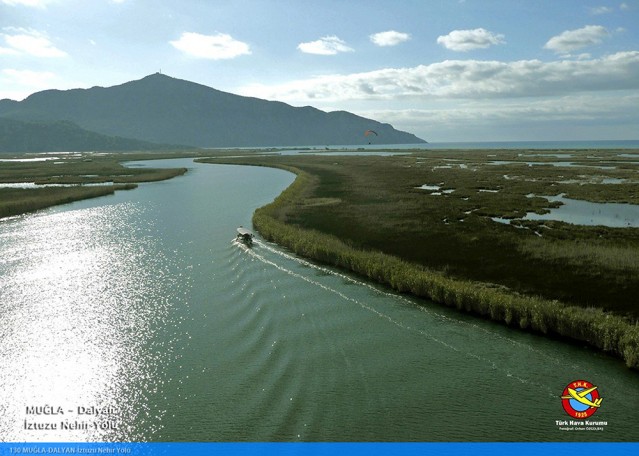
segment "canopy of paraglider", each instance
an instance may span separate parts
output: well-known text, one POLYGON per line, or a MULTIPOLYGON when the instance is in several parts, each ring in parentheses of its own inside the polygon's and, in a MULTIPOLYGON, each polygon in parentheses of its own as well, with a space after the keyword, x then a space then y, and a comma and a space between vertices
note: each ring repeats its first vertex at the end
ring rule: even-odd
MULTIPOLYGON (((378 133, 376 131, 372 130, 367 130, 364 132, 364 136, 367 137, 371 137, 369 136, 374 135, 376 138, 378 135, 378 133)), ((368 144, 371 144, 371 141, 369 140, 368 144)))

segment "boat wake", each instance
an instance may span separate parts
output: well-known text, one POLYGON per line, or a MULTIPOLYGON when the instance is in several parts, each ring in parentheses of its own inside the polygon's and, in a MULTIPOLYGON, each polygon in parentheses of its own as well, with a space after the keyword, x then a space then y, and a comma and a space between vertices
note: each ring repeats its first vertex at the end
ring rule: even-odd
MULTIPOLYGON (((532 379, 513 372, 513 369, 500 367, 500 363, 492 358, 499 358, 501 350, 494 344, 489 344, 495 348, 494 357, 474 352, 451 343, 427 330, 418 326, 432 324, 439 328, 454 327, 472 327, 474 333, 478 330, 488 338, 502 342, 531 354, 541 357, 547 362, 558 365, 565 365, 565 361, 552 357, 545 351, 536 349, 529 344, 519 342, 481 325, 455 318, 427 307, 413 299, 382 289, 378 286, 357 279, 347 274, 312 262, 286 252, 260 239, 254 239, 254 248, 250 248, 239 242, 233 241, 245 253, 251 257, 290 276, 303 281, 337 296, 344 302, 352 303, 403 330, 413 332, 451 351, 476 360, 488 368, 520 383, 543 388, 550 396, 555 393, 551 388, 532 379), (302 272, 296 272, 293 265, 297 265, 316 272, 321 277, 338 278, 348 284, 364 288, 371 294, 371 298, 364 301, 326 284, 316 277, 312 277, 302 272), (371 304, 377 298, 384 298, 385 304, 390 299, 407 308, 426 314, 428 322, 413 313, 406 318, 414 319, 414 323, 408 323, 390 315, 371 304), (277 261, 276 256, 292 263, 292 266, 284 266, 277 261), (274 254, 276 258, 269 258, 274 254)), ((444 329, 443 334, 451 332, 444 329)), ((459 331, 452 331, 457 335, 459 331)))

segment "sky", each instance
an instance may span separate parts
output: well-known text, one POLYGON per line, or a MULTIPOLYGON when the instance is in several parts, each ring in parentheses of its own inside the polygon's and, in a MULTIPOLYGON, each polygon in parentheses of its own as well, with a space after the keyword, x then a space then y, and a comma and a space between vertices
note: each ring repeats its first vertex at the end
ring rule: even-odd
POLYGON ((326 111, 345 110, 383 122, 432 142, 562 140, 612 140, 639 139, 639 0, 614 1, 596 0, 183 0, 0 0, 0 98, 20 100, 39 90, 114 86, 158 72, 240 95, 282 101, 295 106, 312 106, 326 111))

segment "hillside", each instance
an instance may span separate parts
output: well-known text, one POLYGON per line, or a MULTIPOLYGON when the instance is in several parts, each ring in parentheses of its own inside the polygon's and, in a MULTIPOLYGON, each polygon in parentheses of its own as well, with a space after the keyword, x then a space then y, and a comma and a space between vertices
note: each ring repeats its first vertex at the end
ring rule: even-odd
POLYGON ((138 140, 104 135, 83 129, 68 121, 42 122, 26 122, 0 117, 0 152, 50 152, 100 150, 101 151, 162 149, 168 147, 138 140))
POLYGON ((0 116, 22 120, 46 122, 63 120, 72 122, 85 129, 107 135, 168 144, 180 144, 203 147, 291 146, 304 145, 351 145, 368 144, 370 140, 376 144, 402 144, 423 143, 423 140, 409 133, 396 130, 392 126, 342 111, 328 113, 312 107, 294 107, 284 103, 240 96, 214 89, 206 86, 156 73, 139 80, 108 88, 94 87, 89 89, 49 90, 36 93, 20 102, 0 100, 0 116), (378 137, 365 137, 364 132, 370 129, 377 131, 378 137))

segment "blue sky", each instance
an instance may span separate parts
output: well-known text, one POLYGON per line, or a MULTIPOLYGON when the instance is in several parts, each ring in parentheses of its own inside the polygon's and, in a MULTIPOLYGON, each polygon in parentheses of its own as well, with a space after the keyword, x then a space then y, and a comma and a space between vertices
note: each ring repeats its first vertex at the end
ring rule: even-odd
POLYGON ((310 105, 328 111, 342 109, 391 124, 433 142, 443 141, 639 139, 639 0, 614 1, 596 0, 324 0, 320 1, 284 0, 0 0, 0 97, 18 100, 43 89, 65 89, 117 85, 159 71, 174 77, 189 80, 229 92, 286 102, 295 106, 310 105))

